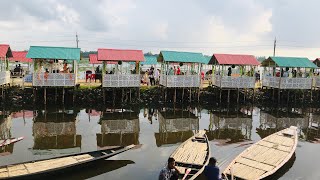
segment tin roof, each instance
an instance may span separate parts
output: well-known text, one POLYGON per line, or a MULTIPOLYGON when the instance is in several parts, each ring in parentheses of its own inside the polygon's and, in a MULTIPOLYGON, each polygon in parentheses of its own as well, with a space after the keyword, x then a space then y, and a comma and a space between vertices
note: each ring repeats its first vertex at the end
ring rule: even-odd
POLYGON ((157 60, 157 56, 155 55, 144 55, 145 61, 140 63, 142 64, 140 65, 153 65, 158 64, 157 60))
POLYGON ((227 54, 213 54, 213 55, 210 61, 209 60, 209 64, 213 64, 228 65, 252 65, 256 66, 260 64, 258 60, 252 55, 245 55, 227 54))
POLYGON ((317 68, 317 66, 307 58, 303 57, 269 57, 269 58, 265 60, 261 63, 263 67, 264 66, 270 66, 275 67, 273 66, 284 67, 292 67, 309 68, 317 68))
POLYGON ((199 63, 206 64, 206 57, 205 59, 202 53, 188 52, 169 51, 161 51, 158 57, 158 62, 175 62, 192 63, 199 63))
POLYGON ((0 44, 0 58, 11 57, 12 57, 12 53, 9 45, 5 44, 0 44))
POLYGON ((102 63, 98 61, 98 55, 96 54, 89 54, 89 63, 92 64, 100 64, 102 63))
POLYGON ((80 48, 61 47, 57 47, 39 46, 31 46, 28 53, 26 57, 28 58, 39 59, 52 59, 71 60, 80 60, 80 48))
POLYGON ((132 50, 114 49, 98 49, 98 61, 144 61, 144 56, 142 50, 132 50))
POLYGON ((31 58, 27 58, 26 56, 28 52, 29 51, 12 51, 12 54, 14 56, 8 59, 11 61, 27 62, 26 63, 32 62, 32 59, 31 58))

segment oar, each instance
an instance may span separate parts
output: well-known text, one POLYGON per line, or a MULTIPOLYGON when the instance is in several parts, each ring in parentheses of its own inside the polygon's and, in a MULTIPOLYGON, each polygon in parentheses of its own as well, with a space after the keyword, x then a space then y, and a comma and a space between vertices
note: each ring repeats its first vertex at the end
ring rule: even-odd
POLYGON ((183 176, 182 180, 186 180, 185 179, 190 172, 191 172, 191 168, 188 168, 185 173, 184 178, 183 176))

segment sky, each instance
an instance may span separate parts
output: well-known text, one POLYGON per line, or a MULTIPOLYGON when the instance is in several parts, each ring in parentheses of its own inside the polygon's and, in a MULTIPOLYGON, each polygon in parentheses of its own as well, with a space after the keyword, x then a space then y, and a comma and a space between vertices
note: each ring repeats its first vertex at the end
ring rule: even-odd
POLYGON ((76 32, 79 38, 79 47, 84 51, 96 50, 102 48, 141 49, 145 52, 159 53, 160 50, 170 50, 198 52, 208 55, 215 53, 238 54, 251 54, 257 56, 272 56, 274 39, 277 39, 276 56, 292 56, 307 57, 312 60, 320 56, 320 26, 318 22, 320 1, 316 0, 185 0, 83 0, 11 0, 1 2, 0 11, 0 44, 9 44, 12 50, 26 50, 32 45, 76 47, 76 32))

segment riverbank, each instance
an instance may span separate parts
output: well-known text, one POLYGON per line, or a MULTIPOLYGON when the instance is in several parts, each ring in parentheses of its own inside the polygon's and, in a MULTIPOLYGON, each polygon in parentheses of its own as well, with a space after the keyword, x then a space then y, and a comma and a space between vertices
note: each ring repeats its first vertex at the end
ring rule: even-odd
MULTIPOLYGON (((84 107, 98 107, 106 105, 136 105, 140 106, 147 105, 152 105, 173 104, 175 95, 176 99, 176 104, 190 105, 213 106, 225 105, 246 104, 250 103, 258 106, 267 104, 284 105, 294 105, 298 106, 309 105, 317 105, 319 101, 319 91, 303 91, 299 90, 283 91, 280 92, 280 98, 278 98, 279 92, 268 89, 245 90, 239 91, 235 90, 225 90, 221 92, 221 103, 220 100, 220 90, 216 88, 208 87, 201 90, 199 94, 199 102, 198 99, 198 92, 192 90, 190 94, 190 89, 169 89, 165 90, 163 87, 155 86, 142 86, 138 93, 137 90, 126 91, 122 91, 122 89, 105 89, 106 102, 103 101, 103 91, 101 86, 82 86, 76 89, 70 88, 65 88, 64 99, 63 98, 63 88, 47 88, 46 93, 47 100, 47 105, 56 105, 84 107), (165 103, 165 96, 167 96, 167 100, 165 103)), ((39 87, 34 95, 33 88, 8 87, 4 93, 4 101, 0 102, 2 107, 22 108, 31 108, 35 105, 40 106, 44 105, 44 89, 39 87)))

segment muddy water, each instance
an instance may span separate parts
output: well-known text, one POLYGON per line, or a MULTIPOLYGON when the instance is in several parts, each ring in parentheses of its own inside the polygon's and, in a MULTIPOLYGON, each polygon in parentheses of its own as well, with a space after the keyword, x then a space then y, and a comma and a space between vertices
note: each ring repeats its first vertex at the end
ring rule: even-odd
POLYGON ((318 164, 320 160, 320 132, 319 128, 320 116, 316 109, 306 109, 284 108, 280 109, 249 107, 235 108, 206 109, 194 108, 154 108, 134 109, 106 108, 102 111, 83 109, 61 109, 57 108, 30 110, 23 110, 16 112, 0 111, 0 139, 24 136, 24 140, 0 149, 0 165, 8 164, 51 157, 80 152, 96 150, 103 147, 121 145, 142 144, 141 148, 135 149, 113 157, 109 160, 103 160, 83 169, 65 173, 51 178, 68 179, 157 179, 158 173, 165 164, 168 157, 182 142, 190 137, 198 130, 205 129, 210 140, 212 155, 216 157, 221 168, 225 168, 229 162, 251 144, 268 135, 292 125, 298 126, 300 139, 295 155, 286 166, 279 171, 272 179, 305 179, 316 180, 320 179, 320 173, 318 164))

